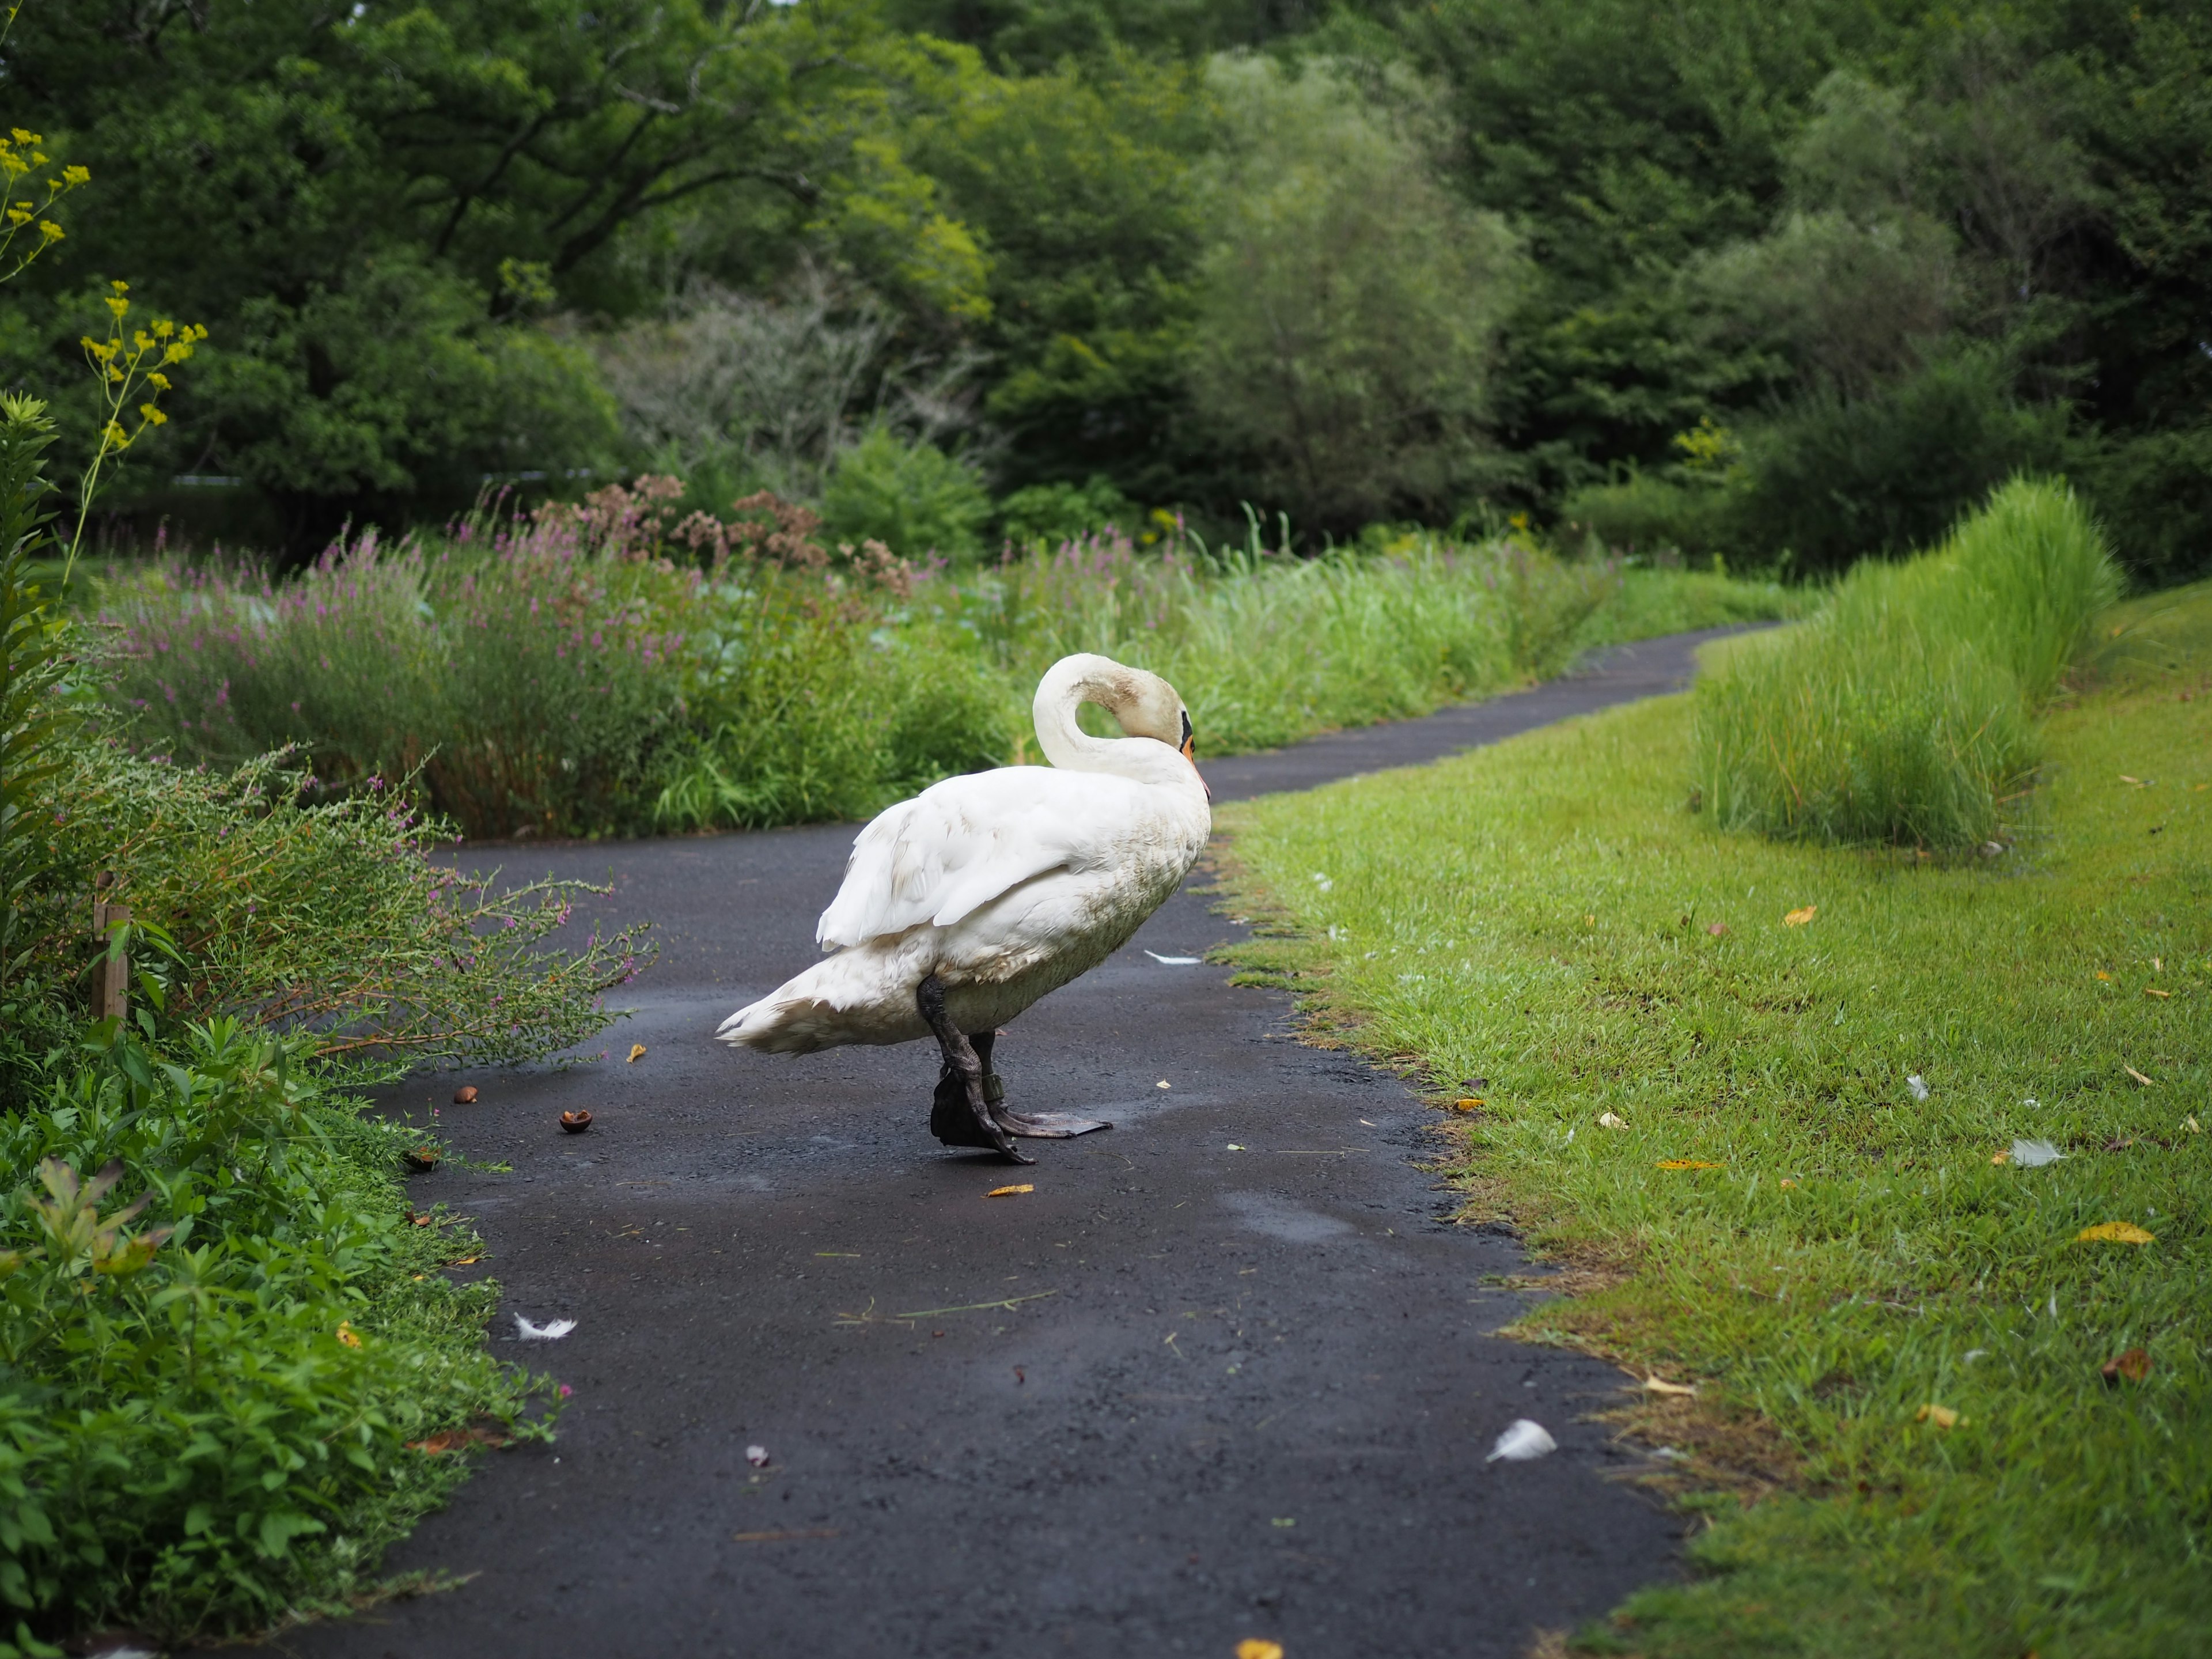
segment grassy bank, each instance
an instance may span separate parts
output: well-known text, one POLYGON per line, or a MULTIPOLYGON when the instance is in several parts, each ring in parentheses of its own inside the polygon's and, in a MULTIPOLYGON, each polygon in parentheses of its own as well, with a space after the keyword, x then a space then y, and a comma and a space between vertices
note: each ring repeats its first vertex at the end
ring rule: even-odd
POLYGON ((143 750, 227 766, 289 743, 312 756, 324 790, 353 793, 398 777, 471 836, 629 834, 863 817, 939 778, 1025 754, 1029 696, 1045 667, 1068 651, 1099 651, 1165 674, 1192 705, 1204 754, 1276 745, 1326 729, 1405 716, 1556 672, 1587 647, 1686 628, 1796 614, 1808 596, 1773 585, 1566 559, 1511 538, 1464 547, 1422 533, 1375 552, 1296 560, 1253 546, 1224 556, 1176 543, 1146 550, 1112 533, 953 568, 915 569, 877 547, 824 549, 811 514, 763 499, 727 520, 672 517, 649 479, 581 513, 458 525, 450 535, 386 545, 364 534, 283 584, 224 563, 118 568, 100 585, 97 608, 114 641, 108 697, 143 750))
POLYGON ((2090 669, 2048 718, 2040 836, 2002 856, 1946 862, 1904 850, 1850 851, 1724 834, 1687 810, 1691 702, 1668 698, 1578 722, 1438 766, 1231 810, 1240 904, 1273 905, 1297 934, 1249 946, 1248 967, 1306 991, 1325 1028, 1481 1107, 1438 1120, 1472 1213, 1512 1217, 1579 1293, 1532 1307, 1519 1328, 1698 1391, 1626 1396, 1628 1419, 1710 1514, 1690 1584, 1647 1590, 1579 1640, 1583 1651, 1677 1656, 2136 1656, 2212 1651, 2212 1377, 2208 1375, 2212 1047, 2212 589, 2125 605, 2101 623, 2090 669), (2140 1230, 2141 1243, 2098 1238, 2108 1223, 2140 1230))

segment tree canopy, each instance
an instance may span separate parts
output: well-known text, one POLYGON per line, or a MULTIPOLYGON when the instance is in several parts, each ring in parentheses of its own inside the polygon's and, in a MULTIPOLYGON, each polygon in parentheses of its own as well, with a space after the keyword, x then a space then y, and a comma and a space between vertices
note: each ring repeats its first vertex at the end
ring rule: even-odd
POLYGON ((0 325, 0 374, 47 397, 85 438, 95 408, 77 347, 112 281, 210 336, 115 498, 141 514, 181 509, 173 476, 237 477, 274 538, 306 550, 341 520, 448 513, 492 479, 572 489, 675 456, 713 486, 828 487, 845 454, 872 441, 870 477, 940 477, 934 462, 890 465, 882 446, 933 450, 1000 500, 1144 508, 1234 526, 1244 504, 1339 538, 1370 521, 1504 511, 1810 568, 1928 541, 1992 477, 2021 467, 2069 472, 2146 574, 2184 574, 2212 556, 2212 15, 2187 0, 2030 0, 1963 9, 1897 1, 1459 0, 1321 7, 1312 0, 27 0, 0 65, 9 118, 93 176, 54 210, 65 233, 16 283, 0 325), (763 435, 795 410, 811 397, 806 453, 763 435))

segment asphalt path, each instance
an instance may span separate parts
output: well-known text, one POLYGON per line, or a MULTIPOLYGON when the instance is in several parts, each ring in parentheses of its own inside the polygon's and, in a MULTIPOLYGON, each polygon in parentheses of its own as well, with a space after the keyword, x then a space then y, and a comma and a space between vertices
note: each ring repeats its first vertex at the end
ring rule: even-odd
MULTIPOLYGON (((1289 1659, 1523 1655, 1536 1632, 1597 1617, 1636 1586, 1677 1573, 1680 1522, 1624 1480, 1643 1459, 1586 1417, 1625 1396, 1614 1368, 1492 1336, 1523 1304, 1494 1280, 1527 1267, 1510 1235, 1450 1224, 1455 1201, 1424 1169, 1438 1120, 1399 1083, 1346 1054, 1298 1045, 1286 996, 1231 986, 1223 968, 1161 964, 1244 934, 1212 905, 1202 872, 1109 962, 1022 1016, 997 1049, 1011 1106, 1103 1115, 1117 1127, 1072 1142, 1032 1142, 1034 1169, 939 1146, 926 1129, 937 1058, 922 1043, 775 1060, 714 1043, 718 1021, 816 957, 811 929, 836 886, 854 830, 838 827, 498 854, 511 870, 612 881, 594 915, 653 921, 660 951, 594 1066, 475 1073, 479 1103, 453 1107, 451 1077, 404 1088, 388 1106, 438 1120, 471 1167, 416 1178, 413 1196, 476 1218, 503 1294, 494 1350, 573 1387, 556 1443, 499 1452, 385 1564, 467 1577, 463 1586, 289 1635, 277 1645, 314 1659, 681 1659, 684 1656, 1231 1656, 1247 1637, 1281 1642, 1289 1659), (1560 1449, 1535 1462, 1485 1462, 1498 1432, 1524 1416, 1545 1425, 1560 1449), (519 1342, 515 1315, 577 1322, 559 1342, 519 1342), (588 1134, 563 1135, 557 1114, 582 1106, 596 1115, 588 1134)), ((1431 717, 1206 766, 1223 801, 1425 760, 1684 684, 1705 633, 1618 649, 1578 676, 1431 717)))

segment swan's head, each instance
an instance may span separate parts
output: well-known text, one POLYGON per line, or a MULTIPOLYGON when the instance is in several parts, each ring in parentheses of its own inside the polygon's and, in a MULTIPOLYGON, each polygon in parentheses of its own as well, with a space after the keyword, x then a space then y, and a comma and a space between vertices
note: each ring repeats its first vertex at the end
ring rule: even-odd
POLYGON ((1046 728, 1048 711, 1089 701, 1107 709, 1128 737, 1152 738, 1170 745, 1195 765, 1195 730, 1187 707, 1170 684, 1157 674, 1125 665, 1101 655, 1085 653, 1062 659, 1049 670, 1040 684, 1036 702, 1040 732, 1046 728))

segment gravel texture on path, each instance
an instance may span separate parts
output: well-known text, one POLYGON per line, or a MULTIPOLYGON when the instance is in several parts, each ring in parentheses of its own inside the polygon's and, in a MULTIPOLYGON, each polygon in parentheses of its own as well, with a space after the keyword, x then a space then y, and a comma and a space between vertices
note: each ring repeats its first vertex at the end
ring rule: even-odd
MULTIPOLYGON (((1599 1361, 1494 1338, 1522 1299, 1492 1282, 1527 1267, 1510 1236, 1450 1224, 1454 1198, 1422 1169, 1438 1120, 1398 1082, 1346 1054, 1300 1046, 1284 994, 1230 986, 1223 968, 1163 965, 1243 933, 1210 906, 1202 872, 1107 963, 1024 1014, 998 1048, 1012 1106, 1103 1115, 1117 1127, 1072 1142, 1032 1142, 1034 1169, 940 1148, 926 1130, 936 1056, 922 1044, 774 1060, 713 1042, 719 1019, 816 957, 811 928, 836 889, 854 830, 840 826, 641 843, 489 851, 513 869, 613 881, 597 915, 652 918, 661 951, 594 1066, 425 1079, 390 1092, 389 1109, 438 1119, 456 1152, 512 1174, 448 1167, 413 1181, 414 1197, 477 1218, 503 1292, 494 1350, 574 1387, 556 1443, 492 1454, 451 1504, 390 1553, 386 1568, 470 1576, 461 1587, 283 1636, 275 1646, 317 1659, 665 1659, 683 1656, 1231 1656, 1247 1637, 1281 1642, 1287 1659, 1524 1655, 1535 1633, 1599 1616, 1636 1586, 1676 1573, 1681 1522, 1618 1477, 1644 1462, 1587 1416, 1624 1400, 1625 1376, 1599 1361), (1559 1451, 1532 1462, 1485 1462, 1498 1434, 1526 1417, 1556 1436, 1559 1451), (560 1341, 520 1342, 514 1316, 576 1322, 560 1341), (594 1113, 588 1133, 564 1135, 556 1120, 575 1107, 594 1113), (447 1104, 457 1080, 481 1088, 476 1106, 447 1104)), ((1535 690, 1205 768, 1220 799, 1415 763, 1684 684, 1704 634, 1643 642, 1535 690)))

